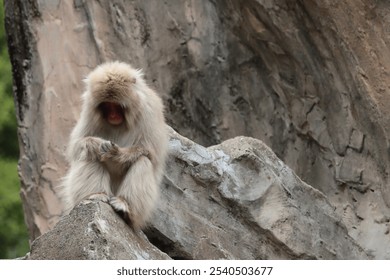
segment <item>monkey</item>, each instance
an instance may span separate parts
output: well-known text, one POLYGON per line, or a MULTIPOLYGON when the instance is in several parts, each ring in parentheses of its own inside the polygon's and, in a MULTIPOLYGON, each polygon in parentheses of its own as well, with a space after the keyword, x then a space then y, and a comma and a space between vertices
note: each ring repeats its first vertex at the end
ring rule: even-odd
POLYGON ((120 213, 126 222, 135 230, 142 229, 150 217, 158 199, 160 181, 161 183, 167 153, 168 141, 168 131, 164 116, 164 109, 161 97, 147 85, 142 72, 123 62, 114 61, 104 63, 95 68, 84 80, 86 88, 82 96, 82 107, 79 119, 71 133, 67 153, 67 159, 69 163, 69 170, 63 179, 61 195, 64 206, 64 214, 69 213, 71 209, 84 199, 99 200, 109 203, 116 212, 120 213))

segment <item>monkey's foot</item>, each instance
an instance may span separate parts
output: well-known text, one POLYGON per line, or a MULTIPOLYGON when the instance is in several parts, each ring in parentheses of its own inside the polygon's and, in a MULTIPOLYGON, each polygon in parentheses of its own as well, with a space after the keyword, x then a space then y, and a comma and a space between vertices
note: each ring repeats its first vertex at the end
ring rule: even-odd
POLYGON ((124 220, 127 224, 131 226, 133 224, 131 219, 130 216, 130 209, 128 204, 126 200, 121 197, 111 197, 109 201, 109 203, 112 207, 124 220))
POLYGON ((94 193, 86 197, 85 199, 96 201, 101 201, 107 203, 109 203, 110 199, 110 198, 107 194, 103 192, 98 192, 100 193, 94 193))

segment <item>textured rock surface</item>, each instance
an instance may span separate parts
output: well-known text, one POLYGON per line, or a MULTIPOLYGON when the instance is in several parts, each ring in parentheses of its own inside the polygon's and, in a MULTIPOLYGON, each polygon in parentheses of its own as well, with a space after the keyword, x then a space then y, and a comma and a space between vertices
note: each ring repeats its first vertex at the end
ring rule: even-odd
POLYGON ((32 239, 52 228, 61 212, 53 187, 64 173, 66 167, 63 155, 69 132, 78 116, 82 89, 81 77, 102 61, 117 59, 126 61, 145 70, 147 80, 163 95, 167 108, 167 116, 170 123, 178 132, 206 146, 215 144, 237 135, 253 136, 262 140, 305 181, 325 194, 346 226, 350 235, 366 250, 376 258, 390 258, 390 238, 389 139, 390 135, 389 90, 389 56, 390 2, 369 0, 290 1, 286 0, 210 1, 89 1, 81 0, 67 1, 7 0, 6 5, 6 24, 14 74, 21 151, 20 170, 26 217, 32 239))
POLYGON ((143 234, 135 235, 113 211, 108 204, 85 201, 57 223, 54 229, 37 238, 33 243, 28 259, 165 259, 169 256, 175 259, 365 259, 370 258, 349 235, 323 194, 303 182, 260 141, 252 138, 238 137, 207 149, 187 139, 172 131, 168 167, 162 188, 162 196, 157 210, 146 234, 151 242, 158 247, 160 251, 145 239, 143 234))
POLYGON ((246 137, 237 137, 207 149, 173 132, 170 144, 170 152, 160 205, 151 224, 153 228, 146 233, 154 243, 172 257, 199 259, 299 259, 303 258, 328 259, 362 259, 369 258, 348 234, 346 229, 323 194, 303 182, 260 140, 246 137))
POLYGON ((52 230, 37 238, 32 244, 30 253, 26 257, 26 259, 44 259, 77 260, 83 259, 94 260, 99 260, 103 259, 107 260, 130 259, 138 260, 159 259, 170 259, 168 256, 149 243, 145 236, 141 232, 136 235, 112 209, 108 204, 101 202, 83 201, 80 205, 75 208, 71 213, 60 220, 52 230))

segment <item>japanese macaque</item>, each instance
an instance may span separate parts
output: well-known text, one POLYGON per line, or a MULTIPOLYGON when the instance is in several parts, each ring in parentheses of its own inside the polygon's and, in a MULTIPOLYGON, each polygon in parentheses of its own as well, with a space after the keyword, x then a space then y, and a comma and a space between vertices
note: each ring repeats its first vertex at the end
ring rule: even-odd
POLYGON ((67 154, 70 165, 70 169, 64 179, 61 194, 66 214, 83 199, 97 199, 107 202, 135 229, 143 228, 151 215, 159 195, 159 186, 162 176, 167 151, 168 137, 168 132, 164 117, 162 100, 144 81, 142 72, 122 62, 109 62, 99 66, 89 74, 85 80, 86 90, 83 95, 83 104, 80 117, 71 134, 67 154))

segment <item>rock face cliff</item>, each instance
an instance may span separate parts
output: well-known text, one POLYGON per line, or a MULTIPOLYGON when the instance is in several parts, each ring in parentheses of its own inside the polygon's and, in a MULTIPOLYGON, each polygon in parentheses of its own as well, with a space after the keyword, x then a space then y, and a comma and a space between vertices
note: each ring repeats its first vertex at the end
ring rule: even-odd
MULTIPOLYGON (((266 144, 307 183, 325 195, 353 239, 374 258, 390 258, 390 234, 389 139, 390 135, 389 86, 390 3, 386 1, 363 0, 291 1, 286 0, 210 1, 91 1, 85 0, 63 1, 33 1, 10 0, 5 2, 8 39, 14 74, 14 90, 17 109, 21 152, 20 172, 26 217, 32 240, 53 227, 62 211, 53 188, 66 170, 64 152, 69 133, 79 114, 83 77, 100 62, 111 60, 123 60, 143 69, 149 82, 164 98, 169 124, 183 135, 205 146, 213 145, 238 135, 250 136, 260 139, 266 144)), ((274 219, 282 218, 276 210, 274 219)), ((280 253, 279 257, 289 257, 280 253)))

